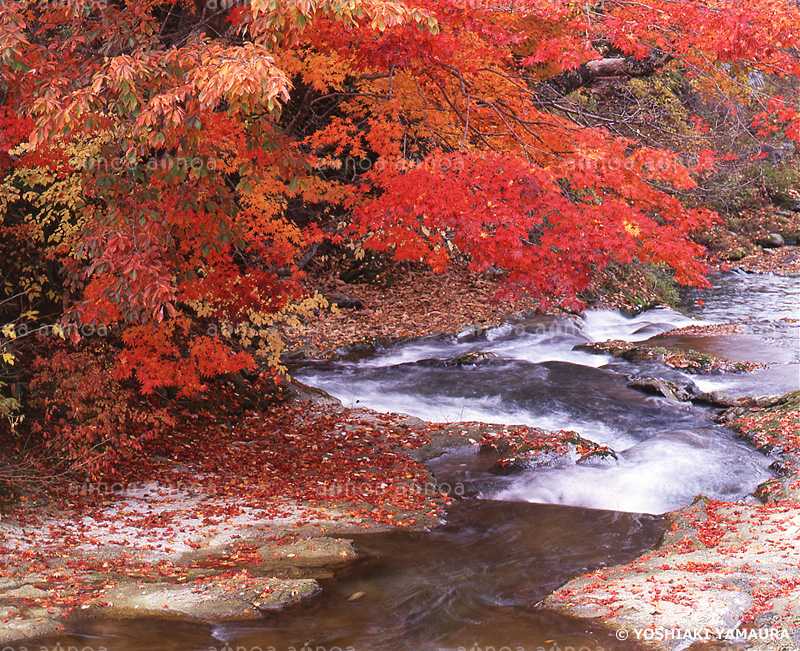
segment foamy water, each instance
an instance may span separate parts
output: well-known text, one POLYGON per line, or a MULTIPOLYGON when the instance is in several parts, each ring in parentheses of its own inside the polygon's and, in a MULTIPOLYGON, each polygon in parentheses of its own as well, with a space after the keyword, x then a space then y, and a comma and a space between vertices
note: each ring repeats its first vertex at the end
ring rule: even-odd
MULTIPOLYGON (((736 500, 749 496, 757 485, 770 477, 770 460, 734 439, 730 432, 710 421, 710 412, 631 389, 624 374, 633 368, 609 357, 572 350, 580 343, 618 339, 634 342, 644 341, 673 329, 703 322, 664 307, 629 318, 613 310, 588 311, 583 318, 520 319, 488 331, 468 330, 453 338, 429 338, 398 345, 358 360, 307 364, 296 372, 297 379, 330 392, 346 405, 365 406, 379 411, 407 413, 434 422, 477 421, 577 431, 583 437, 609 446, 619 455, 616 461, 554 469, 533 469, 506 479, 503 486, 481 495, 484 499, 515 500, 657 514, 682 507, 701 494, 715 499, 736 500), (478 364, 458 366, 453 359, 475 351, 491 354, 478 364)), ((730 380, 724 376, 688 377, 705 390, 729 386, 730 380)), ((724 317, 723 310, 715 310, 712 318, 724 317)))

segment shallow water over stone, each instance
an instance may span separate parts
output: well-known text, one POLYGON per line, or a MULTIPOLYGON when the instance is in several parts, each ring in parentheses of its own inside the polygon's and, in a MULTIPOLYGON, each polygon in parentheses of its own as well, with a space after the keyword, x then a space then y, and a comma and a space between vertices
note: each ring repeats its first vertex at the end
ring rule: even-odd
POLYGON ((109 651, 183 651, 190 649, 289 651, 308 645, 315 651, 356 650, 470 649, 474 647, 531 651, 544 647, 632 650, 637 645, 617 643, 612 632, 595 623, 577 620, 535 607, 541 599, 573 576, 595 568, 629 560, 656 543, 664 527, 659 517, 537 504, 464 500, 451 507, 446 525, 431 533, 395 532, 354 537, 357 547, 367 558, 359 567, 339 579, 323 581, 323 596, 305 606, 253 621, 215 625, 161 622, 157 620, 91 621, 77 627, 78 635, 58 637, 62 646, 91 647, 96 651, 102 643, 109 651))

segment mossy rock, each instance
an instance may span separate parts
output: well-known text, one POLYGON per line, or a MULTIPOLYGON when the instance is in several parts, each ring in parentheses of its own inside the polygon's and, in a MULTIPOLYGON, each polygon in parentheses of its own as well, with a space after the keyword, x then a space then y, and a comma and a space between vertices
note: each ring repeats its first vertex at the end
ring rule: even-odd
POLYGON ((747 250, 741 247, 729 251, 725 258, 729 261, 739 261, 748 255, 747 250))

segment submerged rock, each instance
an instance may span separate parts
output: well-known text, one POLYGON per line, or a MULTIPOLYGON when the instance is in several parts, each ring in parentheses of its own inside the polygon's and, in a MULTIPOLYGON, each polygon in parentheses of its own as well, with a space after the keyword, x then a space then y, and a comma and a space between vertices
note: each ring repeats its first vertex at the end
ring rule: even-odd
POLYGON ((302 568, 341 567, 359 560, 351 540, 326 537, 318 537, 283 545, 271 544, 263 546, 257 550, 259 554, 266 562, 260 567, 279 568, 290 566, 302 568))
POLYGON ((261 617, 263 611, 283 608, 314 596, 320 591, 319 583, 312 579, 289 580, 248 577, 240 579, 228 579, 199 584, 180 585, 172 584, 126 584, 110 590, 106 594, 107 605, 103 611, 104 616, 111 617, 188 617, 211 621, 230 619, 256 619, 261 617))

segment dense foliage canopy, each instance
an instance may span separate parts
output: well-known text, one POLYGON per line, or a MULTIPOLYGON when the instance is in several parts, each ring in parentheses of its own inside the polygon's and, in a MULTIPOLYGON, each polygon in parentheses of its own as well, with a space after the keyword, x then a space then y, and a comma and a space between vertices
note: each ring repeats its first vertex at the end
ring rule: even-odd
POLYGON ((201 389, 205 376, 255 367, 254 352, 278 369, 280 345, 275 324, 305 318, 325 300, 304 290, 301 267, 324 240, 442 267, 454 253, 467 256, 476 270, 494 267, 507 273, 509 287, 569 303, 606 264, 636 261, 669 266, 680 283, 702 283, 703 267, 689 235, 713 218, 693 191, 719 158, 761 156, 764 143, 798 139, 797 75, 800 71, 800 10, 793 0, 671 0, 576 2, 570 0, 178 0, 5 0, 0 21, 0 199, 5 363, 13 362, 13 338, 24 323, 75 339, 110 328, 126 345, 111 373, 120 378, 135 378, 145 391, 171 385, 187 396, 201 389), (735 125, 738 151, 726 150, 709 132, 721 124, 735 125))

